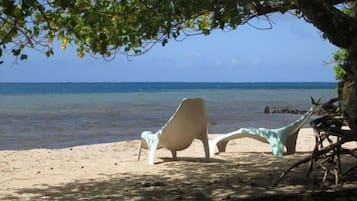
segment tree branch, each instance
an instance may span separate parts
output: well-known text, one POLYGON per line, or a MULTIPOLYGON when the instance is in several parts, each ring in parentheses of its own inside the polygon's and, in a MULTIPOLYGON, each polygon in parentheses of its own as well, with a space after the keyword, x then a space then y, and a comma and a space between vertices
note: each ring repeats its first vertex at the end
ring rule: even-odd
POLYGON ((339 47, 348 48, 352 43, 354 37, 354 33, 357 33, 357 23, 355 19, 345 14, 334 6, 343 3, 355 2, 352 0, 297 0, 297 4, 292 4, 291 1, 279 1, 276 3, 268 3, 260 1, 253 1, 252 5, 254 13, 245 19, 246 22, 253 18, 271 13, 278 12, 284 13, 290 10, 297 9, 303 13, 303 17, 310 23, 311 23, 322 32, 323 32, 330 42, 339 47))
POLYGON ((298 4, 298 8, 309 20, 314 26, 323 32, 330 42, 339 47, 344 48, 349 48, 355 35, 357 32, 357 22, 354 18, 347 15, 335 7, 335 3, 350 2, 348 1, 344 1, 310 0, 297 0, 298 4))

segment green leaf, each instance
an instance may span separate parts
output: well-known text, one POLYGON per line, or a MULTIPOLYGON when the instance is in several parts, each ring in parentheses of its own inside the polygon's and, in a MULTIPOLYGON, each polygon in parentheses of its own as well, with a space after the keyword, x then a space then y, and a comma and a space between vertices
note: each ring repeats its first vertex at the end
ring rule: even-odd
POLYGON ((14 56, 19 56, 21 53, 21 49, 12 49, 11 51, 14 56))
POLYGON ((334 53, 333 58, 336 63, 336 65, 334 67, 335 74, 335 78, 338 80, 342 80, 344 77, 346 72, 345 71, 343 67, 346 64, 349 53, 347 49, 340 48, 342 49, 339 49, 334 53))
POLYGON ((45 53, 46 57, 49 57, 53 55, 54 53, 52 48, 49 48, 45 53))
POLYGON ((162 46, 164 46, 168 43, 168 39, 164 38, 166 39, 163 39, 162 44, 162 46))
POLYGON ((28 58, 29 57, 25 54, 23 54, 20 56, 20 60, 24 60, 28 58))

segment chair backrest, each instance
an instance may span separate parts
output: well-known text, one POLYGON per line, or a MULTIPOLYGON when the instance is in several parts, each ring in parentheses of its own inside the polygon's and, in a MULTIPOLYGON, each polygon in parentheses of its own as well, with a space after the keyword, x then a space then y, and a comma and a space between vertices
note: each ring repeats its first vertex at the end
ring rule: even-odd
POLYGON ((176 111, 161 130, 160 142, 160 146, 164 147, 170 150, 177 151, 185 149, 192 143, 193 139, 198 138, 203 135, 207 135, 207 121, 204 103, 203 99, 199 98, 185 98, 181 102, 176 111))
POLYGON ((313 114, 314 112, 318 107, 319 106, 313 105, 306 113, 297 120, 282 128, 283 129, 284 129, 291 134, 292 134, 298 131, 308 120, 313 114))

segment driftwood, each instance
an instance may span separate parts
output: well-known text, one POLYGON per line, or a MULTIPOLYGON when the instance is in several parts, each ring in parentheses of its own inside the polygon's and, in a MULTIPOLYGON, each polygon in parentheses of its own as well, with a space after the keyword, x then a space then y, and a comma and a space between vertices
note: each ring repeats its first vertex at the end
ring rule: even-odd
MULTIPOLYGON (((292 170, 306 163, 310 163, 307 173, 307 176, 311 178, 311 174, 314 169, 314 165, 324 170, 324 175, 321 181, 321 187, 324 187, 329 176, 333 177, 335 186, 338 186, 341 182, 341 178, 343 175, 342 170, 342 166, 340 158, 341 155, 348 154, 357 160, 357 149, 350 150, 341 147, 343 144, 351 141, 357 141, 357 139, 353 138, 350 130, 343 128, 345 122, 338 111, 338 108, 333 105, 336 101, 336 99, 331 99, 330 101, 322 105, 321 108, 326 115, 310 122, 310 123, 314 130, 315 134, 315 146, 310 156, 304 158, 298 161, 283 173, 273 185, 273 187, 278 185, 285 176, 292 170), (331 139, 333 137, 337 139, 335 141, 331 139)), ((343 173, 346 174, 352 171, 357 165, 343 173)))

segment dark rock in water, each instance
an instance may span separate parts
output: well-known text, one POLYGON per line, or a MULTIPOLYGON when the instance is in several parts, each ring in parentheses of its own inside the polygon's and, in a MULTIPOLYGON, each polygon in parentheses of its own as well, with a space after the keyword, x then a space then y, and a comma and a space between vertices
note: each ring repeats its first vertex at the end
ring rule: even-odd
MULTIPOLYGON (((276 114, 276 113, 285 114, 303 114, 307 112, 306 110, 292 109, 285 107, 283 108, 281 108, 273 109, 271 113, 276 114)), ((269 113, 270 108, 267 105, 264 110, 264 113, 269 113)))
POLYGON ((265 106, 264 111, 265 115, 266 114, 270 113, 270 109, 269 106, 265 106))

